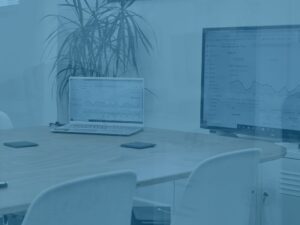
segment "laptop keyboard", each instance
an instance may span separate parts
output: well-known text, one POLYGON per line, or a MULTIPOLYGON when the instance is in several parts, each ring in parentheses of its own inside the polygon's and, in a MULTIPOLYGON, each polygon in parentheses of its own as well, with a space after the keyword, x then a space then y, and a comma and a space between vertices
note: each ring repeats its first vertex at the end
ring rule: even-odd
POLYGON ((110 125, 92 124, 69 124, 64 126, 57 129, 57 131, 61 130, 62 131, 68 132, 83 133, 92 133, 99 134, 118 135, 129 135, 137 132, 141 130, 141 128, 139 127, 130 127, 114 125, 110 125))

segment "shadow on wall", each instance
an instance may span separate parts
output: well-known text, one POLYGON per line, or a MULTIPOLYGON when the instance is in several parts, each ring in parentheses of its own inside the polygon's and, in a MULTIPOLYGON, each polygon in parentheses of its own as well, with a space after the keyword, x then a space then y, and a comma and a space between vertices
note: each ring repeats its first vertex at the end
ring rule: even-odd
POLYGON ((16 127, 23 127, 37 125, 42 124, 45 107, 44 106, 44 78, 41 67, 37 67, 30 69, 26 70, 22 76, 11 78, 1 82, 0 85, 0 106, 1 110, 7 113, 13 122, 16 127))

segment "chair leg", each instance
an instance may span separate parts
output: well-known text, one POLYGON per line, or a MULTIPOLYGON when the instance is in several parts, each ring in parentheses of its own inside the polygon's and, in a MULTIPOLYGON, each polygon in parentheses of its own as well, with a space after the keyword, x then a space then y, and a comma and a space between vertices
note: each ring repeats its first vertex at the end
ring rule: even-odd
POLYGON ((3 225, 8 225, 8 217, 9 216, 5 215, 3 217, 3 225))
MULTIPOLYGON (((2 218, 2 223, 1 223, 0 224, 1 225, 21 225, 24 218, 25 213, 24 215, 23 213, 21 214, 16 214, 4 215, 2 218)), ((0 223, 1 221, 0 219, 0 223)))

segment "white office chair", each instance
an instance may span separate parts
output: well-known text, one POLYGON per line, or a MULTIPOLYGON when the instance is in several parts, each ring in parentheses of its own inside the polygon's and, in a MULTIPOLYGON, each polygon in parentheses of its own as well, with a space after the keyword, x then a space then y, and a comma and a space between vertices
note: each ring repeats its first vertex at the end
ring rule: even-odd
POLYGON ((209 159, 201 163, 198 168, 194 171, 190 177, 180 205, 178 210, 175 211, 172 220, 172 225, 246 225, 253 224, 255 215, 256 195, 254 192, 256 190, 258 173, 259 150, 254 149, 220 155, 209 159))
POLYGON ((108 174, 89 177, 76 180, 53 187, 40 194, 33 202, 29 208, 22 224, 23 225, 97 225, 101 224, 106 225, 129 225, 130 223, 133 197, 136 185, 136 176, 130 172, 121 172, 123 173, 108 174))
POLYGON ((13 125, 10 119, 7 114, 2 111, 0 111, 0 130, 3 129, 12 129, 13 127, 13 125))

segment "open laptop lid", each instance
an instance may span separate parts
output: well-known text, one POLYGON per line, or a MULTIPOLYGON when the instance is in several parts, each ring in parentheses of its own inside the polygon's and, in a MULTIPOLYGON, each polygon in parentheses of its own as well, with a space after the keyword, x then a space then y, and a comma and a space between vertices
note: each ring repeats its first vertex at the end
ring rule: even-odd
POLYGON ((144 125, 144 78, 105 78, 83 77, 71 77, 69 80, 69 118, 70 122, 112 123, 116 123, 120 124, 142 126, 144 125))

